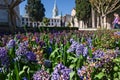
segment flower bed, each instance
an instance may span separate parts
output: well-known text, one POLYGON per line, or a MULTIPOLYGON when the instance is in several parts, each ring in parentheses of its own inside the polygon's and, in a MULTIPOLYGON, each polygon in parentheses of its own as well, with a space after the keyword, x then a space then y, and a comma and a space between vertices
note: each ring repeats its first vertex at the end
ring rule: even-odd
POLYGON ((107 30, 99 30, 95 31, 71 31, 67 32, 67 31, 56 32, 52 32, 46 33, 48 32, 34 33, 24 33, 20 34, 20 33, 13 35, 1 35, 0 38, 0 80, 52 80, 119 80, 120 78, 120 50, 119 52, 120 46, 120 32, 107 30))

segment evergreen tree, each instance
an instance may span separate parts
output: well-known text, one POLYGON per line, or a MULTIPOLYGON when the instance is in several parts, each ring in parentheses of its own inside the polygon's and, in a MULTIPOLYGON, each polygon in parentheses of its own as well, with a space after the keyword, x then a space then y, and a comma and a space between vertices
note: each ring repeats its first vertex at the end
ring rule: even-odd
POLYGON ((44 6, 41 2, 41 0, 27 0, 26 10, 29 16, 30 18, 31 16, 31 20, 34 21, 42 21, 42 20, 45 15, 45 10, 44 6))
POLYGON ((79 22, 79 20, 81 20, 85 21, 88 20, 89 16, 90 18, 91 12, 91 5, 89 1, 90 0, 77 0, 75 1, 76 5, 76 16, 79 22))

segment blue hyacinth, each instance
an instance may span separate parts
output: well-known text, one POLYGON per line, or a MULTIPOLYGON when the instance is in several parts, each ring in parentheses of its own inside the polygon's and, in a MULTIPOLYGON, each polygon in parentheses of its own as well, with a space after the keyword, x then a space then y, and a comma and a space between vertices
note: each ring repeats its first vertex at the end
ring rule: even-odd
POLYGON ((101 58, 106 54, 104 52, 100 50, 95 50, 97 51, 93 52, 93 59, 101 58))
POLYGON ((67 51, 69 53, 70 52, 74 52, 76 50, 77 46, 79 43, 75 41, 73 41, 70 47, 67 51))
POLYGON ((79 58, 80 54, 83 54, 84 49, 84 45, 82 44, 77 44, 76 50, 76 54, 79 58))
POLYGON ((89 38, 87 40, 89 48, 93 49, 92 48, 92 40, 93 39, 89 38))
POLYGON ((83 51, 83 55, 85 58, 88 54, 88 48, 86 47, 84 47, 83 51))
POLYGON ((70 73, 72 70, 66 67, 60 63, 61 64, 58 64, 55 68, 53 73, 52 74, 51 80, 69 80, 70 78, 70 73))
POLYGON ((9 65, 9 59, 7 53, 7 51, 5 47, 0 47, 0 58, 1 66, 5 66, 5 67, 9 65))
POLYGON ((14 47, 15 45, 15 41, 16 40, 12 39, 8 42, 7 47, 9 49, 10 49, 14 47))
POLYGON ((36 56, 33 52, 29 51, 26 53, 26 57, 28 61, 36 61, 36 56))
POLYGON ((23 77, 22 80, 29 80, 25 77, 23 77))
POLYGON ((83 65, 82 68, 77 70, 77 73, 80 78, 80 80, 83 80, 84 78, 84 76, 86 72, 86 69, 83 65))
POLYGON ((51 68, 52 66, 52 64, 50 60, 45 60, 44 62, 44 66, 48 68, 51 68))
POLYGON ((26 54, 28 50, 27 49, 27 44, 28 46, 27 42, 23 43, 20 43, 17 50, 16 51, 16 55, 18 56, 22 56, 26 54))
POLYGON ((43 70, 39 70, 41 71, 38 71, 34 74, 32 78, 34 79, 32 80, 49 80, 50 79, 50 75, 45 71, 43 70))

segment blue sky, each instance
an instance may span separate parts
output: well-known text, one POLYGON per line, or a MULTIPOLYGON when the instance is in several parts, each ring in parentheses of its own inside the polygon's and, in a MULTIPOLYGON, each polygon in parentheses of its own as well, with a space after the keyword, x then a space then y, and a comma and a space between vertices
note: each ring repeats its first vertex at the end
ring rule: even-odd
MULTIPOLYGON (((75 7, 75 0, 56 0, 57 5, 59 12, 59 16, 61 13, 61 11, 63 15, 67 14, 71 14, 71 10, 75 7)), ((48 16, 48 18, 52 17, 52 11, 54 4, 54 0, 41 0, 44 5, 44 6, 46 10, 45 14, 47 18, 48 16)), ((20 4, 20 14, 23 15, 25 14, 25 9, 24 8, 27 2, 27 0, 26 0, 20 4)))

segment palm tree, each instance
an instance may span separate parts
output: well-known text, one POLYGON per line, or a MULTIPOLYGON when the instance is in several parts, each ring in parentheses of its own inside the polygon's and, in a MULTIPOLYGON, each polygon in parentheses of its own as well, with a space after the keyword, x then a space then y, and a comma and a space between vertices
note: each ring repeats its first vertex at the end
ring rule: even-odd
POLYGON ((17 6, 22 2, 25 0, 4 0, 5 3, 7 8, 8 8, 9 17, 10 25, 10 29, 13 33, 15 31, 16 27, 16 19, 20 20, 19 16, 16 11, 15 8, 17 6))

